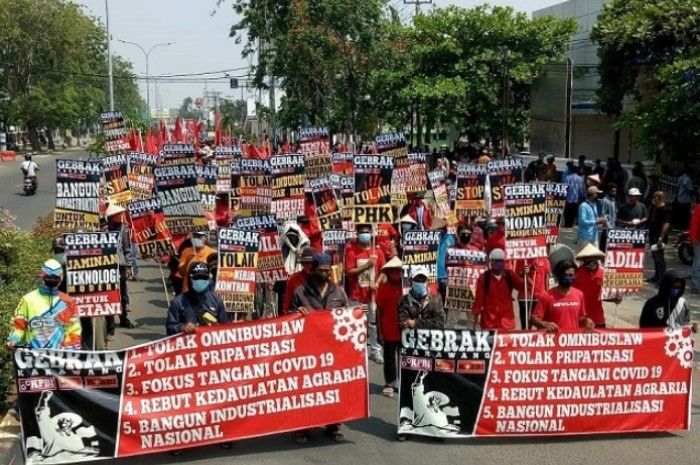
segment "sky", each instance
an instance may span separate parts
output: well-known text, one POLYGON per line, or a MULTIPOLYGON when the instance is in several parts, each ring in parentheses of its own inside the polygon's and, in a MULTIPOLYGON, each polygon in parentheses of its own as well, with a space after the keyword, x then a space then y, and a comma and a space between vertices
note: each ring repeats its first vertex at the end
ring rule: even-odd
MULTIPOLYGON (((241 56, 242 46, 237 44, 229 35, 230 27, 236 20, 230 1, 224 4, 216 11, 216 0, 107 0, 109 4, 109 18, 112 37, 112 52, 132 61, 136 75, 146 77, 146 66, 144 53, 133 45, 122 43, 120 39, 140 44, 147 51, 151 46, 161 43, 175 42, 169 46, 160 46, 152 50, 149 59, 149 75, 158 77, 174 74, 190 74, 216 71, 217 73, 188 77, 186 81, 168 82, 150 80, 151 108, 178 108, 185 97, 201 97, 206 89, 221 92, 223 97, 233 98, 250 97, 240 90, 230 89, 228 80, 224 78, 224 70, 228 70, 231 75, 244 75, 247 71, 239 69, 250 65, 249 61, 241 56)), ((558 3, 563 0, 491 0, 487 3, 505 6, 510 5, 521 11, 529 12, 558 3)), ((96 16, 105 24, 105 0, 76 0, 90 15, 96 16)), ((486 0, 433 0, 437 7, 456 5, 467 8, 484 3, 486 0)), ((402 0, 390 0, 399 10, 404 17, 409 18, 414 5, 404 5, 402 0)), ((146 99, 146 88, 144 79, 140 84, 142 96, 146 99)))

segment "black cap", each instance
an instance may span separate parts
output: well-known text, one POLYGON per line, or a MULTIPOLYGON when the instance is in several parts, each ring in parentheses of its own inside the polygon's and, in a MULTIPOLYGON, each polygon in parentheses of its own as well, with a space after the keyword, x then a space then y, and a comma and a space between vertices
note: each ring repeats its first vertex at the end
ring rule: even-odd
POLYGON ((207 264, 203 262, 193 262, 190 266, 189 276, 193 279, 209 279, 209 268, 207 264))

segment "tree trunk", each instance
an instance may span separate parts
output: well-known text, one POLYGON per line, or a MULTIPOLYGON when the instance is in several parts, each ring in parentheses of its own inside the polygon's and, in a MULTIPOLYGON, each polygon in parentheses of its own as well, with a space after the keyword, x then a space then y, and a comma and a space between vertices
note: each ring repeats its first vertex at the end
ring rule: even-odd
MULTIPOLYGON (((620 131, 616 126, 616 129, 614 129, 614 137, 613 156, 614 160, 618 161, 619 159, 620 145, 620 139, 621 135, 620 131)), ((618 120, 619 116, 617 113, 614 117, 614 124, 616 124, 618 120)))
POLYGON ((29 140, 33 151, 41 151, 41 146, 36 128, 32 125, 28 123, 27 129, 29 140))
POLYGON ((47 134, 48 148, 51 152, 55 150, 55 145, 53 137, 53 130, 51 129, 47 129, 47 134))

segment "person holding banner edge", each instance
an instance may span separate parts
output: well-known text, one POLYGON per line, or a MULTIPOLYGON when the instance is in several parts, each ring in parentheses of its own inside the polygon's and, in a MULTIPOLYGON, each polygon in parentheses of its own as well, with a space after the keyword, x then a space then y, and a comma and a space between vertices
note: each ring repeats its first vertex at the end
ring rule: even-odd
POLYGON ((408 329, 441 329, 445 327, 446 317, 441 299, 438 295, 429 295, 428 284, 429 271, 425 266, 419 265, 411 268, 410 276, 411 282, 411 290, 401 298, 398 305, 401 328, 408 329))

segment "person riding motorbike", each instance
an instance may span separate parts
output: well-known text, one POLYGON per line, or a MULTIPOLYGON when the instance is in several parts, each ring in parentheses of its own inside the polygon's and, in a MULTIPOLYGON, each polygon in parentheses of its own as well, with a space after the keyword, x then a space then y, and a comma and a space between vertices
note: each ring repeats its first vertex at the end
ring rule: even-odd
POLYGON ((36 190, 38 186, 37 177, 36 173, 39 169, 38 165, 32 159, 32 155, 28 153, 24 155, 25 161, 21 165, 21 170, 25 178, 29 178, 31 180, 33 189, 36 190))

